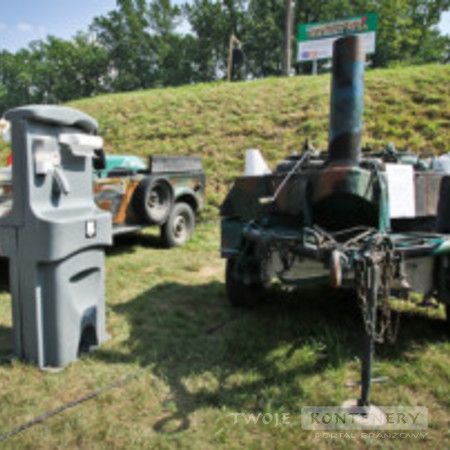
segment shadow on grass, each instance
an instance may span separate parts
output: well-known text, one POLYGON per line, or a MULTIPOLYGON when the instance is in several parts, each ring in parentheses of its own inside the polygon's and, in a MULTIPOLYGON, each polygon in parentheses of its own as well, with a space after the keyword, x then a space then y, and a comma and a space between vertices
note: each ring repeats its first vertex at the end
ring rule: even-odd
POLYGON ((107 255, 119 255, 127 253, 133 253, 136 247, 150 248, 157 249, 165 249, 160 238, 158 235, 145 234, 140 232, 134 232, 128 234, 118 235, 114 237, 114 241, 112 246, 106 248, 107 255))
POLYGON ((376 352, 376 357, 380 359, 393 360, 399 359, 412 346, 420 346, 432 342, 444 342, 448 340, 447 326, 446 321, 439 318, 427 316, 424 311, 415 310, 413 311, 393 311, 392 318, 393 323, 398 322, 398 334, 394 342, 386 342, 385 345, 377 345, 376 352))
MULTIPOLYGON (((263 306, 250 311, 235 311, 227 308, 223 283, 213 282, 208 284, 191 286, 174 283, 160 284, 127 303, 113 306, 115 312, 125 316, 132 331, 126 345, 132 354, 99 349, 92 357, 108 363, 138 362, 143 366, 152 366, 152 372, 166 382, 170 388, 165 417, 154 424, 154 429, 161 432, 178 432, 189 428, 191 414, 198 410, 210 407, 224 407, 234 411, 260 412, 270 406, 271 412, 280 410, 300 413, 299 405, 309 397, 302 383, 305 375, 323 375, 327 370, 339 367, 360 355, 363 332, 361 314, 352 296, 330 295, 330 291, 321 289, 294 291, 289 293, 276 289, 269 290, 263 306)), ((402 324, 396 344, 378 355, 382 358, 398 358, 411 344, 445 340, 444 325, 442 320, 402 313, 402 324)))

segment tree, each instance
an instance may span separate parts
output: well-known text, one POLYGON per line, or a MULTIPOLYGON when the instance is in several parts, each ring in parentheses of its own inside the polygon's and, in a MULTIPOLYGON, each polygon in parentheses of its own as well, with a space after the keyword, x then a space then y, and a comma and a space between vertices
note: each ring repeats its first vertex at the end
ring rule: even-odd
POLYGON ((191 36, 182 36, 175 31, 182 18, 182 11, 180 7, 172 5, 170 0, 154 0, 149 5, 147 14, 149 25, 149 29, 152 35, 155 45, 157 57, 157 86, 165 86, 187 84, 193 82, 193 65, 192 61, 195 54, 195 39, 191 36))
POLYGON ((50 36, 46 41, 40 41, 33 44, 31 61, 33 85, 40 93, 40 97, 46 102, 58 103, 73 99, 86 97, 107 91, 108 87, 105 78, 108 67, 108 61, 105 49, 87 34, 79 33, 71 42, 50 36))
POLYGON ((439 21, 441 13, 450 7, 450 0, 398 0, 394 2, 387 0, 377 0, 375 9, 379 18, 379 28, 377 36, 377 50, 373 58, 374 66, 384 66, 397 61, 407 61, 419 63, 443 60, 443 53, 435 50, 443 48, 440 43, 431 54, 423 50, 430 45, 430 41, 438 37, 438 32, 434 28, 439 21))
POLYGON ((170 0, 154 0, 149 4, 147 13, 150 27, 153 32, 157 35, 164 37, 175 34, 177 26, 180 24, 182 11, 180 7, 172 5, 170 0))
POLYGON ((21 50, 15 54, 5 51, 0 52, 0 109, 3 114, 8 109, 15 106, 33 102, 32 87, 32 81, 28 63, 31 53, 27 50, 21 50))
POLYGON ((147 4, 145 0, 117 0, 118 9, 110 12, 105 16, 95 18, 91 29, 96 35, 97 39, 107 52, 110 62, 110 68, 108 74, 112 90, 117 91, 126 91, 151 87, 157 78, 157 52, 156 43, 148 31, 149 27, 147 4))
POLYGON ((245 23, 245 29, 243 37, 243 47, 246 58, 246 65, 248 74, 256 78, 269 76, 280 75, 283 55, 284 30, 285 14, 285 0, 250 0, 245 23))
POLYGON ((79 33, 71 42, 49 36, 45 41, 37 41, 32 43, 29 49, 22 50, 14 54, 7 52, 0 53, 0 108, 4 111, 11 107, 32 103, 59 103, 73 99, 91 96, 108 90, 104 80, 108 65, 107 55, 103 48, 86 34, 79 33))
POLYGON ((241 35, 244 33, 245 11, 246 2, 237 0, 226 0, 222 1, 218 0, 194 0, 193 4, 184 4, 184 11, 197 41, 196 50, 193 56, 193 60, 195 76, 195 81, 207 81, 224 78, 226 74, 228 59, 228 53, 230 37, 233 33, 240 40, 241 35))

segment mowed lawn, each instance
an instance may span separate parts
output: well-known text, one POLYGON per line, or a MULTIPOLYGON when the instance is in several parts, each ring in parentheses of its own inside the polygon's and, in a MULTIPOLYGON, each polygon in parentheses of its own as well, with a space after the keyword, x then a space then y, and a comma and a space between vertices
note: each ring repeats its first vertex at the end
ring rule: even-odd
POLYGON ((226 302, 224 286, 224 263, 219 254, 219 228, 217 223, 199 224, 195 237, 184 249, 162 250, 154 233, 124 237, 107 254, 107 329, 112 338, 98 350, 59 373, 46 373, 16 360, 11 361, 11 302, 4 279, 0 299, 0 435, 34 418, 137 372, 137 376, 120 386, 59 414, 1 443, 1 448, 193 448, 198 449, 221 448, 324 448, 332 445, 341 448, 359 448, 372 445, 396 448, 448 448, 450 444, 450 344, 444 332, 443 310, 426 311, 417 307, 401 308, 399 336, 395 343, 378 347, 374 376, 388 376, 389 382, 373 386, 372 402, 382 405, 427 406, 431 421, 425 439, 369 440, 363 438, 330 440, 316 437, 314 432, 301 429, 301 406, 320 405, 340 405, 345 399, 358 397, 358 389, 344 387, 345 382, 359 380, 359 359, 362 329, 359 311, 350 298, 336 296, 325 290, 287 292, 275 286, 268 291, 263 306, 251 311, 234 311, 226 302), (236 418, 235 413, 289 414, 289 424, 246 423, 244 415, 236 418))

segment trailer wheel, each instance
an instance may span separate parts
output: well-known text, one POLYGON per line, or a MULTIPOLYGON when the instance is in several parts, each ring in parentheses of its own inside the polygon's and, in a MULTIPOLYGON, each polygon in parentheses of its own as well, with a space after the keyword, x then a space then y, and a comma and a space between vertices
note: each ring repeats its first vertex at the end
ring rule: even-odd
POLYGON ((228 300, 232 307, 251 308, 257 306, 261 301, 263 290, 263 286, 261 282, 255 282, 248 284, 244 283, 241 278, 238 277, 235 270, 236 262, 235 258, 228 258, 226 265, 226 291, 228 300))
POLYGON ((188 242, 194 231, 195 227, 195 216, 191 207, 187 203, 181 202, 183 203, 176 203, 173 208, 166 223, 161 228, 161 234, 163 242, 167 248, 171 248, 176 246, 180 246, 188 242))
POLYGON ((134 193, 132 200, 132 207, 138 219, 142 222, 146 222, 150 224, 159 225, 163 224, 168 218, 172 208, 173 202, 173 190, 171 184, 166 180, 162 178, 154 178, 148 177, 141 180, 134 193))

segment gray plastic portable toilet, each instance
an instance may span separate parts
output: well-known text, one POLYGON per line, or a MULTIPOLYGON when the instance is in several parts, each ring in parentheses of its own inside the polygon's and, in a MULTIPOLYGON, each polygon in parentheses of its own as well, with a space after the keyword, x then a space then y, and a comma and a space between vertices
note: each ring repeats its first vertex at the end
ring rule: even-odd
POLYGON ((102 343, 106 338, 104 296, 105 273, 104 266, 104 249, 112 243, 111 217, 109 213, 97 208, 93 199, 92 159, 95 150, 102 147, 102 139, 96 135, 98 124, 93 118, 77 110, 64 107, 35 105, 12 109, 4 117, 11 122, 11 137, 13 159, 12 178, 12 207, 9 214, 0 219, 0 253, 10 259, 10 287, 12 296, 13 316, 14 351, 16 355, 41 367, 63 367, 78 358, 80 352, 102 343))

